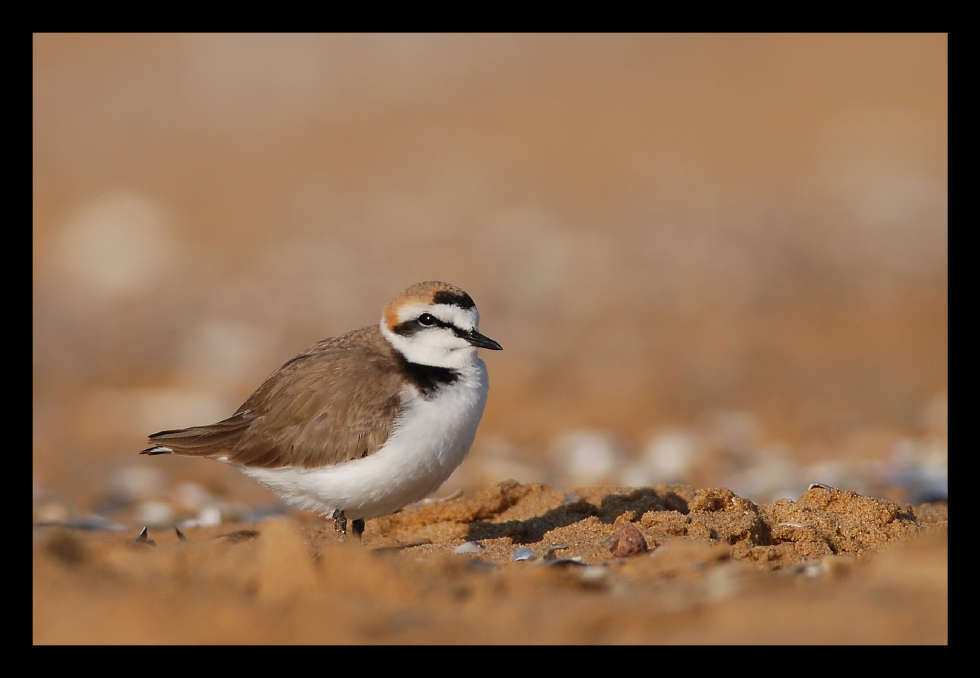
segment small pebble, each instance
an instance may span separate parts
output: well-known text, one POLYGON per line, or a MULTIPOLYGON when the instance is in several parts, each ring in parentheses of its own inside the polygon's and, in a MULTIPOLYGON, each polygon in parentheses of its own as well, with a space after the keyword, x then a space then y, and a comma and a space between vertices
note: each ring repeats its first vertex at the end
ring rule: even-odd
POLYGON ((512 560, 516 562, 521 561, 533 560, 534 558, 533 551, 529 548, 523 547, 515 550, 512 556, 512 560))
POLYGON ((236 517, 238 521, 253 523, 259 522, 268 518, 282 516, 289 513, 289 508, 282 504, 272 504, 248 509, 239 513, 236 517))
POLYGON ((117 500, 123 503, 127 503, 141 499, 146 499, 160 492, 166 486, 166 474, 162 471, 149 465, 137 465, 126 467, 118 470, 109 478, 108 483, 117 500))
POLYGON ((662 433, 648 443, 643 456, 643 460, 649 477, 657 478, 661 481, 676 482, 688 475, 692 466, 700 456, 700 444, 695 434, 685 431, 668 431, 662 433))
POLYGON ((213 503, 214 499, 209 491, 199 484, 191 482, 185 482, 178 484, 174 492, 175 500, 179 503, 181 507, 195 511, 199 511, 206 506, 213 503))
POLYGON ((66 521, 70 517, 70 512, 64 504, 54 501, 50 501, 42 504, 35 509, 35 521, 38 523, 58 523, 66 521))
POLYGON ((809 562, 798 564, 794 570, 795 574, 801 575, 810 578, 816 578, 822 576, 827 569, 823 562, 817 561, 819 562, 809 562))
POLYGON ((474 541, 467 541, 455 548, 453 553, 459 554, 476 553, 484 549, 484 546, 478 542, 474 541))
POLYGON ((136 514, 136 520, 146 525, 157 527, 163 527, 172 525, 175 518, 174 508, 165 502, 156 500, 148 500, 140 504, 136 514))
POLYGON ((185 520, 180 523, 181 527, 189 528, 196 527, 210 527, 222 524, 222 517, 221 510, 216 506, 208 506, 201 510, 196 518, 185 520))
POLYGON ((709 600, 714 601, 720 601, 729 598, 737 593, 740 589, 739 578, 739 567, 734 564, 730 563, 728 564, 712 568, 707 574, 705 578, 706 589, 704 593, 709 600))
POLYGON ((619 459, 625 455, 621 446, 612 434, 602 430, 590 429, 569 432, 561 435, 552 443, 550 452, 551 458, 558 462, 572 484, 582 481, 593 482, 597 479, 610 478, 619 465, 619 459))
POLYGON ((543 559, 546 561, 552 561, 557 560, 556 551, 560 550, 564 550, 570 548, 565 544, 554 544, 550 546, 543 559))
POLYGON ((614 557, 626 557, 645 552, 649 549, 644 537, 635 526, 629 524, 611 538, 609 547, 614 557))
POLYGON ((215 539, 233 543, 237 543, 257 538, 261 534, 257 531, 253 530, 244 529, 233 532, 217 536, 215 539))
POLYGON ((561 567, 570 566, 585 566, 580 556, 574 556, 570 558, 545 560, 543 564, 546 566, 557 566, 561 567))
POLYGON ((370 549, 371 553, 378 556, 383 556, 396 553, 422 545, 431 544, 431 540, 424 538, 403 543, 386 546, 376 547, 370 549))
POLYGON ((606 567, 597 565, 586 565, 581 571, 580 577, 583 582, 588 583, 598 583, 604 581, 608 575, 608 571, 606 567))
POLYGON ((125 529, 122 525, 118 524, 96 515, 92 515, 68 519, 60 522, 44 523, 38 523, 38 526, 47 527, 63 527, 83 530, 100 531, 121 531, 125 529))

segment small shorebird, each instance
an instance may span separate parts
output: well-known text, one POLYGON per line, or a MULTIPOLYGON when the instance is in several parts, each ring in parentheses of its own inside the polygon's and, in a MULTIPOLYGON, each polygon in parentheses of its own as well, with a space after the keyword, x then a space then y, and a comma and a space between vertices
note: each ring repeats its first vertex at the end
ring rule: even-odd
POLYGON ((229 463, 280 495, 289 504, 333 518, 338 532, 345 533, 348 518, 358 538, 364 530, 364 520, 393 512, 434 492, 461 462, 471 446, 486 402, 489 381, 485 364, 477 355, 477 348, 501 350, 500 344, 478 332, 479 314, 470 295, 449 283, 430 281, 413 285, 385 306, 379 323, 320 341, 279 367, 231 417, 210 425, 158 432, 149 436, 151 445, 140 454, 176 454, 204 457, 229 463))

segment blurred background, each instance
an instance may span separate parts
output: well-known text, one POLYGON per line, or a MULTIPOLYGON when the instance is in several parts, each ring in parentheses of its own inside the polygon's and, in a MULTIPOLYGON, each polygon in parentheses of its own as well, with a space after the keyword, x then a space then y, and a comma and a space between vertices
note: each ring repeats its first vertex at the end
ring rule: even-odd
POLYGON ((151 431, 213 422, 231 414, 276 366, 318 339, 377 322, 383 303, 414 281, 442 278, 468 289, 481 310, 481 329, 506 349, 486 355, 492 390, 472 454, 438 494, 513 478, 565 487, 680 482, 729 488, 758 502, 799 494, 813 480, 908 502, 944 498, 947 485, 947 40, 945 35, 778 35, 722 34, 508 35, 42 35, 33 36, 33 476, 35 522, 91 518, 149 523, 227 520, 276 499, 224 465, 191 459, 136 456, 151 431))

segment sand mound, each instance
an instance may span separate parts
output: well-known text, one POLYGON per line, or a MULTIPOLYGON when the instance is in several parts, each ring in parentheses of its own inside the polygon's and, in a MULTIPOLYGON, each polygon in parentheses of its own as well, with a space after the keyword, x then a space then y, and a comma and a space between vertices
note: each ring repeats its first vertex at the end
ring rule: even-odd
POLYGON ((644 488, 581 488, 568 493, 548 486, 507 481, 472 496, 422 504, 368 523, 362 544, 337 538, 330 523, 302 514, 247 525, 189 529, 182 540, 174 531, 156 531, 144 537, 43 526, 34 530, 34 640, 39 643, 581 643, 855 642, 947 642, 946 504, 904 505, 823 487, 812 488, 798 498, 760 506, 725 489, 697 489, 679 484, 644 488))

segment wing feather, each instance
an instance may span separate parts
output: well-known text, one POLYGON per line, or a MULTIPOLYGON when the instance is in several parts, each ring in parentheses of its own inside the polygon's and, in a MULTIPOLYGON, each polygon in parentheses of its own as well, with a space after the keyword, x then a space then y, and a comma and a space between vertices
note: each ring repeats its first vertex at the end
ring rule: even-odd
POLYGON ((336 464, 373 454, 386 442, 395 426, 401 407, 400 393, 403 382, 392 350, 374 325, 342 336, 322 341, 290 360, 272 374, 231 417, 215 424, 156 433, 149 437, 156 448, 168 448, 177 454, 212 457, 226 457, 229 462, 266 468, 297 466, 308 468, 336 464))

